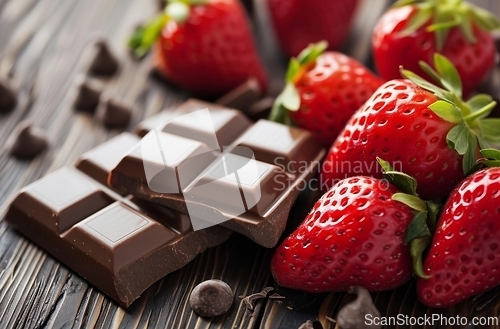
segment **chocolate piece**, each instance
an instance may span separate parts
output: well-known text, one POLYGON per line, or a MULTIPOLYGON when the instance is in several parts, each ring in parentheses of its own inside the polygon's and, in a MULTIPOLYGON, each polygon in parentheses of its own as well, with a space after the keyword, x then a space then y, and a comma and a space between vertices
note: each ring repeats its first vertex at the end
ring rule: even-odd
POLYGON ((103 40, 96 42, 95 46, 96 50, 94 57, 89 69, 90 73, 100 76, 104 76, 109 77, 113 75, 117 72, 119 65, 118 59, 116 57, 111 51, 107 43, 103 40))
POLYGON ((102 122, 107 128, 121 128, 126 127, 129 123, 131 119, 132 115, 132 108, 124 104, 112 99, 104 100, 99 108, 97 115, 98 120, 102 122))
MULTIPOLYGON (((211 138, 201 119, 208 121, 218 121, 205 117, 214 113, 223 118, 239 118, 237 110, 214 109, 208 104, 210 111, 192 112, 182 117, 182 110, 164 126, 154 129, 112 170, 108 182, 117 192, 134 194, 137 198, 155 202, 167 207, 190 215, 194 230, 218 224, 243 234, 264 247, 272 247, 276 244, 284 229, 290 208, 307 181, 317 170, 324 151, 315 141, 309 132, 262 120, 246 129, 240 137, 233 137, 240 134, 244 128, 236 124, 224 125, 237 131, 221 133, 214 123, 211 138), (217 141, 225 140, 229 145, 222 147, 222 152, 217 149, 213 138, 218 132, 217 141), (193 120, 188 118, 195 112, 193 120), (165 126, 170 133, 164 133, 165 126), (175 136, 174 132, 185 137, 175 136)), ((194 101, 190 100, 190 106, 182 105, 180 109, 192 109, 194 101)), ((140 130, 144 131, 144 124, 140 130)))
POLYGON ((214 102, 226 107, 237 109, 242 111, 246 114, 252 105, 259 100, 260 96, 262 93, 257 78, 250 78, 242 84, 220 98, 214 102))
POLYGON ((337 318, 337 322, 342 329, 358 329, 381 328, 381 325, 368 325, 365 320, 367 315, 371 315, 374 318, 380 318, 380 313, 373 303, 370 293, 364 287, 351 287, 349 292, 357 295, 356 300, 344 306, 338 313, 337 318))
POLYGON ((162 131, 199 141, 205 143, 209 148, 219 150, 224 146, 228 145, 246 129, 250 126, 251 122, 243 115, 237 111, 213 104, 193 99, 189 99, 173 111, 165 111, 140 123, 134 130, 140 137, 144 136, 150 131, 156 128, 162 131), (201 110, 208 109, 208 112, 201 110))
POLYGON ((5 113, 11 111, 16 106, 17 102, 17 93, 8 81, 4 79, 0 79, 0 113, 5 113))
POLYGON ((34 126, 28 122, 20 122, 13 133, 11 141, 8 143, 10 146, 10 153, 16 157, 29 159, 35 157, 45 149, 48 145, 46 134, 40 129, 34 126))
POLYGON ((213 317, 221 315, 227 312, 230 308, 234 299, 234 294, 231 288, 224 282, 220 280, 211 279, 198 284, 191 293, 189 301, 192 309, 199 315, 205 317, 213 317))
POLYGON ((206 249, 222 243, 230 236, 231 232, 221 227, 213 227, 203 230, 194 231, 187 216, 172 210, 154 205, 149 205, 132 198, 124 198, 99 183, 103 181, 103 172, 120 159, 134 138, 131 134, 123 134, 87 153, 79 162, 78 166, 82 171, 71 168, 63 168, 24 188, 11 204, 5 219, 14 227, 120 304, 126 308, 151 285, 165 275, 182 267, 206 249), (102 155, 107 155, 107 159, 100 159, 102 155))
POLYGON ((121 134, 93 149, 83 154, 79 159, 76 165, 78 169, 96 180, 103 185, 107 185, 107 178, 110 171, 118 164, 122 157, 128 153, 139 141, 139 138, 132 134, 125 132, 121 134))
POLYGON ((74 103, 74 107, 76 110, 93 114, 98 106, 100 97, 104 88, 96 81, 89 80, 82 77, 77 83, 77 94, 74 103))

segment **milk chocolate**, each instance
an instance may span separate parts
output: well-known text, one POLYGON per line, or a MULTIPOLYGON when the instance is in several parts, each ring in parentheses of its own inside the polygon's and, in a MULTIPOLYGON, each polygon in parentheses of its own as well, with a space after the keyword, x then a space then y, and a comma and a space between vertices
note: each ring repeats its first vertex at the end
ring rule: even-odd
MULTIPOLYGON (((272 247, 276 244, 286 225, 289 210, 301 189, 317 170, 324 151, 314 140, 310 133, 300 129, 262 120, 251 126, 244 120, 234 120, 242 115, 237 111, 191 100, 177 111, 169 111, 169 122, 161 124, 146 135, 136 147, 129 152, 111 172, 107 183, 120 193, 129 193, 138 198, 153 202, 195 217, 195 229, 218 224, 243 234, 264 247, 272 247), (203 108, 207 104, 209 111, 189 112, 193 108, 203 108), (217 124, 218 118, 224 118, 223 122, 233 122, 229 125, 217 124), (208 128, 213 121, 211 137, 208 128)), ((144 123, 138 131, 142 134, 146 132, 144 123)))
POLYGON ((221 227, 215 227, 194 231, 189 218, 185 215, 167 208, 145 203, 131 197, 123 197, 101 184, 106 176, 105 172, 122 158, 132 142, 136 141, 133 135, 123 134, 87 153, 78 162, 78 170, 74 168, 62 168, 24 188, 11 204, 5 219, 15 228, 121 305, 127 307, 155 282, 170 273, 182 267, 206 249, 222 243, 230 236, 231 232, 221 227))

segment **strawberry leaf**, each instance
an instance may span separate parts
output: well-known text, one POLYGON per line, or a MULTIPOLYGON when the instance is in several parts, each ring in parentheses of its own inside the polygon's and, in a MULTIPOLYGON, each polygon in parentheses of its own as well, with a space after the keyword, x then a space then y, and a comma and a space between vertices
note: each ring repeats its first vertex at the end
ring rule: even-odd
POLYGON ((301 66, 305 66, 315 61, 328 47, 328 42, 324 41, 320 41, 320 42, 313 44, 311 44, 300 53, 297 57, 297 59, 301 66))
POLYGON ((139 26, 133 33, 128 43, 130 48, 134 51, 135 55, 139 58, 145 56, 150 49, 155 43, 160 35, 161 31, 168 20, 168 16, 163 13, 157 16, 146 26, 139 26))
POLYGON ((445 90, 433 84, 422 78, 416 74, 408 70, 402 69, 401 68, 401 73, 403 77, 407 78, 420 87, 435 94, 438 98, 445 100, 451 100, 452 98, 450 94, 445 90))
POLYGON ((431 233, 427 225, 427 221, 428 213, 427 211, 424 211, 417 213, 410 223, 407 229, 405 234, 404 243, 407 244, 413 240, 421 238, 430 237, 431 233))
POLYGON ((432 8, 428 8, 430 9, 417 11, 410 19, 404 29, 400 32, 399 37, 403 37, 408 36, 415 32, 419 29, 427 22, 432 18, 432 8))
POLYGON ((479 121, 479 124, 481 132, 481 138, 488 141, 492 142, 496 142, 500 143, 500 134, 499 136, 500 128, 500 119, 498 118, 487 118, 479 121))
POLYGON ((453 123, 460 123, 462 120, 462 115, 459 109, 453 104, 443 100, 439 100, 429 106, 430 109, 438 116, 444 120, 453 123))
POLYGON ((434 64, 436 69, 438 73, 441 77, 441 82, 444 87, 448 90, 456 95, 461 99, 462 93, 462 85, 460 77, 458 72, 453 64, 445 57, 437 53, 434 56, 434 64))
POLYGON ((493 100, 491 96, 490 95, 482 94, 478 94, 469 99, 466 104, 469 106, 472 112, 475 112, 481 109, 492 102, 493 100))
POLYGON ((298 111, 300 107, 301 102, 300 100, 300 96, 297 89, 296 88, 292 83, 287 83, 283 91, 280 96, 279 95, 283 107, 291 111, 298 111))
POLYGON ((299 72, 300 68, 300 64, 296 58, 291 58, 288 67, 286 74, 286 82, 289 83, 293 82, 293 80, 297 73, 299 72))
POLYGON ((413 209, 419 212, 427 212, 427 207, 424 201, 422 200, 418 197, 417 196, 404 193, 396 193, 392 196, 392 200, 397 201, 404 204, 413 209))
POLYGON ((386 161, 378 157, 377 156, 377 160, 382 169, 384 177, 392 184, 399 188, 403 192, 409 195, 417 196, 416 190, 417 186, 416 180, 412 177, 404 173, 394 170, 392 166, 386 161))
POLYGON ((430 237, 421 238, 415 239, 410 242, 410 251, 413 261, 413 270, 415 275, 420 278, 425 279, 431 278, 427 275, 426 275, 423 269, 422 261, 423 253, 429 244, 430 242, 430 237))
POLYGON ((500 150, 494 149, 483 149, 480 151, 483 156, 488 159, 496 160, 500 161, 500 150))
POLYGON ((456 150, 460 155, 464 155, 467 151, 469 145, 468 141, 470 133, 470 130, 464 122, 461 123, 452 128, 447 135, 448 144, 451 148, 456 150))

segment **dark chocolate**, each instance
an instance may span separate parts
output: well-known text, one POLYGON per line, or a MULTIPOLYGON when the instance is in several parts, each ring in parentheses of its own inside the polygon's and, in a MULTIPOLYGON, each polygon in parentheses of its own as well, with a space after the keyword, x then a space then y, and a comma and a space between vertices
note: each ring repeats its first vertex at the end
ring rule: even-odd
POLYGON ((135 137, 127 133, 114 138, 96 149, 88 152, 78 162, 79 170, 72 168, 62 168, 26 187, 20 191, 7 212, 6 219, 11 225, 120 304, 126 308, 155 282, 166 275, 184 266, 198 254, 227 240, 232 232, 221 227, 212 227, 203 230, 193 231, 190 219, 185 215, 175 211, 140 201, 130 197, 124 198, 101 184, 103 180, 103 173, 122 158, 135 137))
POLYGON ((4 79, 0 79, 0 113, 6 113, 14 109, 17 104, 17 93, 13 87, 12 86, 10 82, 4 79))
MULTIPOLYGON (((168 122, 159 126, 144 137, 138 145, 128 153, 112 171, 108 183, 119 192, 132 194, 138 198, 157 203, 195 217, 192 222, 195 229, 218 224, 243 234, 264 247, 274 247, 285 227, 289 210, 301 190, 317 170, 324 151, 314 140, 310 133, 300 129, 262 120, 250 127, 242 120, 233 121, 240 116, 238 111, 209 105, 210 111, 189 112, 193 108, 203 108, 208 104, 191 100, 179 108, 188 110, 189 115, 183 116, 184 111, 169 111, 168 122), (220 122, 234 122, 231 124, 215 124, 218 120, 209 117, 226 118, 220 122), (213 122, 211 136, 207 124, 213 122), (227 126, 229 130, 221 129, 227 126), (217 141, 212 137, 217 136, 217 141)), ((141 124, 137 132, 145 133, 149 124, 141 124)))
POLYGON ((382 325, 367 325, 366 320, 367 316, 371 316, 371 318, 380 318, 381 314, 380 313, 374 304, 370 293, 363 287, 355 286, 357 287, 351 287, 349 293, 356 294, 357 296, 356 300, 347 304, 340 309, 337 316, 337 322, 341 328, 350 329, 366 329, 375 328, 380 329, 382 325))
POLYGON ((10 153, 16 157, 29 159, 35 157, 48 147, 48 140, 46 135, 44 131, 34 126, 29 122, 22 122, 18 124, 18 125, 12 135, 12 139, 9 143, 10 153))
POLYGON ((107 185, 107 180, 109 172, 117 165, 123 156, 136 146, 140 139, 136 136, 130 133, 124 132, 103 144, 83 154, 79 159, 76 165, 77 168, 103 185, 107 185))
POLYGON ((104 76, 109 77, 115 74, 119 67, 119 62, 115 55, 112 52, 108 44, 103 40, 102 40, 95 43, 95 54, 90 66, 89 70, 91 74, 99 76, 104 76))
POLYGON ((231 108, 237 109, 247 113, 250 108, 254 103, 258 101, 262 93, 258 80, 255 78, 250 78, 242 84, 218 99, 215 103, 226 107, 231 108))
POLYGON ((211 279, 198 284, 191 293, 189 300, 191 308, 199 315, 205 317, 213 317, 221 315, 227 312, 233 304, 234 294, 228 284, 220 280, 211 279))
POLYGON ((116 128, 122 128, 126 127, 129 123, 132 117, 132 108, 125 104, 111 98, 107 98, 109 99, 104 100, 98 110, 97 116, 98 120, 102 122, 106 127, 111 129, 116 128))
POLYGON ((90 79, 81 78, 81 80, 77 82, 77 92, 73 106, 76 110, 92 114, 94 113, 99 103, 100 98, 103 90, 103 86, 96 81, 88 80, 90 79))

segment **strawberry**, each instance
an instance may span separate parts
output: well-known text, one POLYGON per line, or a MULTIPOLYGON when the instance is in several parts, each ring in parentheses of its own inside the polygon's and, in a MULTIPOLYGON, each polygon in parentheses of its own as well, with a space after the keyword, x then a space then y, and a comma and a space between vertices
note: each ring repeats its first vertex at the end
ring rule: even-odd
MULTIPOLYGON (((438 222, 429 251, 423 265, 424 277, 418 279, 417 285, 418 296, 422 303, 431 307, 446 307, 460 302, 472 296, 494 287, 500 284, 500 246, 500 168, 496 167, 478 171, 467 178, 458 186, 454 189, 445 205, 441 216, 438 222)), ((500 166, 500 150, 482 150, 483 154, 497 159, 489 162, 500 166)))
POLYGON ((136 30, 129 43, 138 56, 143 56, 156 42, 157 54, 157 65, 164 75, 173 82, 195 93, 210 96, 219 96, 235 88, 251 77, 256 77, 263 91, 267 85, 265 72, 257 54, 246 15, 238 0, 174 0, 169 2, 164 12, 159 15, 146 27, 142 27, 136 30))
POLYGON ((418 65, 419 59, 431 64, 434 52, 439 52, 449 59, 456 67, 464 83, 463 88, 464 95, 468 95, 480 84, 494 64, 495 52, 494 41, 489 31, 500 27, 498 20, 490 13, 465 2, 461 0, 401 0, 382 16, 374 29, 372 41, 374 58, 380 76, 387 80, 399 78, 399 65, 420 75, 424 74, 418 65))
POLYGON ((268 0, 268 6, 272 23, 281 47, 288 56, 295 56, 311 43, 318 42, 325 39, 329 44, 331 49, 336 49, 341 45, 348 35, 352 20, 358 0, 337 0, 333 1, 315 0, 268 0))
POLYGON ((291 58, 286 79, 287 84, 283 92, 277 99, 270 118, 275 121, 286 123, 291 119, 296 126, 311 131, 318 141, 326 147, 330 147, 349 119, 364 103, 383 82, 360 63, 349 57, 337 52, 323 52, 327 46, 326 41, 308 46, 297 58, 291 58))
POLYGON ((382 176, 376 165, 376 155, 381 156, 398 169, 416 178, 419 187, 418 192, 423 198, 429 200, 446 197, 473 166, 477 158, 478 143, 483 148, 492 145, 500 130, 495 119, 484 119, 496 104, 489 95, 477 95, 465 103, 461 98, 461 83, 458 73, 449 60, 436 53, 434 62, 437 72, 426 63, 421 62, 422 67, 440 86, 433 85, 410 71, 402 70, 402 74, 410 80, 392 80, 380 87, 366 103, 354 115, 332 146, 321 169, 321 185, 324 190, 340 179, 356 175, 382 176))
POLYGON ((408 280, 412 276, 411 256, 403 242, 404 233, 413 217, 412 208, 391 198, 400 191, 387 181, 364 176, 357 176, 339 181, 318 200, 302 224, 277 248, 271 263, 271 271, 278 284, 290 288, 310 292, 345 291, 351 286, 361 286, 371 291, 381 291, 396 288, 408 280))

